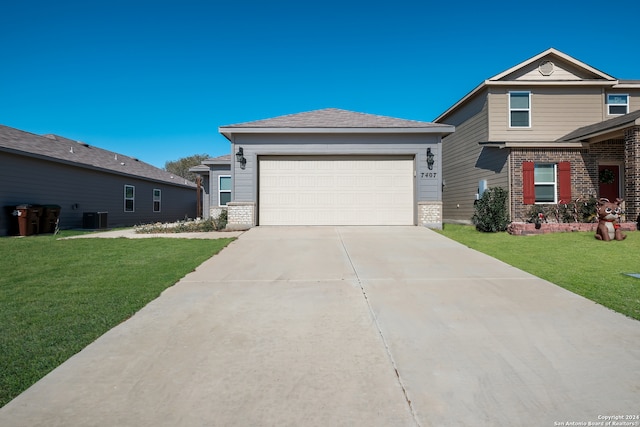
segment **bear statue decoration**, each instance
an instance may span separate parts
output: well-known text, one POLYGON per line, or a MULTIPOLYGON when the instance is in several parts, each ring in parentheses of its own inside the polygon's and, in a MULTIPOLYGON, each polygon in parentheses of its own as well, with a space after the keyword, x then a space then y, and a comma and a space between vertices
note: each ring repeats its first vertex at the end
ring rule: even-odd
POLYGON ((598 219, 598 225, 596 230, 595 239, 606 241, 617 240, 624 240, 627 236, 623 234, 620 228, 620 216, 622 212, 620 205, 623 199, 617 198, 615 202, 611 202, 605 198, 601 198, 597 203, 596 207, 598 219))

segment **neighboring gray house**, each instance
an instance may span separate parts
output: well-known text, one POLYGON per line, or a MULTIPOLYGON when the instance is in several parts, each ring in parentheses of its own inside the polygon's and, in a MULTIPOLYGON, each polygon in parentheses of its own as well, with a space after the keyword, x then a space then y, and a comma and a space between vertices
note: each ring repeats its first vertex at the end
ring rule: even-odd
POLYGON ((156 222, 168 222, 196 216, 196 187, 194 183, 136 159, 58 136, 51 135, 41 136, 0 125, 0 229, 0 235, 6 235, 13 220, 11 207, 22 204, 53 204, 61 206, 60 228, 79 228, 83 226, 83 212, 107 212, 107 220, 110 227, 156 222))
POLYGON ((227 205, 230 228, 244 228, 259 225, 421 225, 433 228, 442 228, 441 138, 453 132, 454 126, 393 118, 336 109, 325 109, 220 127, 219 131, 231 142, 231 158, 210 159, 200 170, 209 169, 208 191, 209 209, 204 213, 215 214, 226 200, 231 200, 227 205))
POLYGON ((202 202, 202 210, 204 218, 217 217, 231 200, 231 155, 225 155, 214 158, 210 158, 203 161, 201 165, 189 169, 190 172, 198 173, 202 178, 202 187, 203 191, 202 202))

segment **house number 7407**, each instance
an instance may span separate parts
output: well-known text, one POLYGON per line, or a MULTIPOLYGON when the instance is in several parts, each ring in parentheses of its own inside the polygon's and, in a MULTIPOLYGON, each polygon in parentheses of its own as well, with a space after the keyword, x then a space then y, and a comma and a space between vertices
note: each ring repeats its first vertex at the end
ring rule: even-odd
POLYGON ((426 172, 421 172, 421 178, 436 178, 437 173, 433 172, 429 172, 425 173, 426 172))

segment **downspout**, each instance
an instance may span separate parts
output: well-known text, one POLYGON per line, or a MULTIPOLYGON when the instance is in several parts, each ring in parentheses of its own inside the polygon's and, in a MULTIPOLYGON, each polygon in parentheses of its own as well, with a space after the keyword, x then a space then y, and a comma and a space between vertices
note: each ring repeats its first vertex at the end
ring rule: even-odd
POLYGON ((507 173, 508 179, 508 201, 510 208, 510 220, 511 222, 515 221, 515 207, 513 203, 512 195, 513 191, 512 182, 512 152, 509 147, 509 152, 507 157, 508 175, 507 173))
POLYGON ((201 191, 201 187, 202 179, 200 174, 198 174, 196 178, 196 187, 197 185, 196 192, 197 201, 196 206, 196 218, 202 218, 202 212, 201 191))

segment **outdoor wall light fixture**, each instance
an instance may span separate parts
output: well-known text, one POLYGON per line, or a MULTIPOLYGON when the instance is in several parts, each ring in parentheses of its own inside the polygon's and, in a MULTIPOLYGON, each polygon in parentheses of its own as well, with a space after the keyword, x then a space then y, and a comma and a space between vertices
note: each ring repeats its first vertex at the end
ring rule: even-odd
POLYGON ((434 163, 434 155, 431 150, 431 148, 427 148, 427 152, 426 153, 428 169, 431 170, 433 169, 434 163))
POLYGON ((245 166, 247 161, 243 154, 243 148, 241 147, 239 147, 237 152, 236 154, 236 158, 238 162, 239 162, 242 169, 244 169, 245 166))

